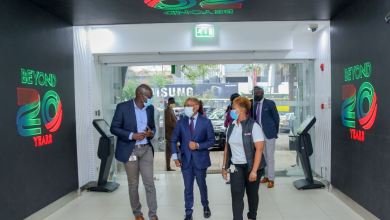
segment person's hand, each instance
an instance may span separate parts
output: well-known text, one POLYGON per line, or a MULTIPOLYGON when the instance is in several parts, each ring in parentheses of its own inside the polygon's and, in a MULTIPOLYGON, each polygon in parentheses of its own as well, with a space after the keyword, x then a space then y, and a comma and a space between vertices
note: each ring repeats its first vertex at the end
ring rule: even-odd
POLYGON ((222 171, 222 175, 223 179, 227 181, 228 177, 228 173, 226 169, 223 168, 222 171))
POLYGON ((249 182, 255 182, 257 179, 257 172, 252 171, 249 176, 249 182))
POLYGON ((146 137, 150 138, 153 137, 154 134, 152 130, 148 128, 144 133, 146 137))
POLYGON ((139 141, 144 139, 145 138, 145 134, 143 133, 134 133, 132 137, 133 140, 139 141))
POLYGON ((189 148, 192 150, 197 150, 198 148, 198 144, 195 142, 191 141, 189 144, 189 148))
POLYGON ((180 160, 176 160, 174 161, 176 166, 176 167, 180 168, 181 167, 181 163, 180 160))

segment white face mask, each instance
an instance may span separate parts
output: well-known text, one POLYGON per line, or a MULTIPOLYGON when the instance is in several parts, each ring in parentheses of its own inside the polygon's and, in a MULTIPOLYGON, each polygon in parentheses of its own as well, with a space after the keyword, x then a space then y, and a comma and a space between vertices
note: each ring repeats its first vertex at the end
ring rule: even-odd
POLYGON ((185 115, 188 117, 192 117, 194 113, 193 111, 193 107, 185 107, 184 110, 185 115))

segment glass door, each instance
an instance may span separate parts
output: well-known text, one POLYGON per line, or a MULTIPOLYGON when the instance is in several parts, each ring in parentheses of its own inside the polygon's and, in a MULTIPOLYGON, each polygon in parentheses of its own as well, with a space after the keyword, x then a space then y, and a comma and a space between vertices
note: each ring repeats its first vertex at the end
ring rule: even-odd
POLYGON ((312 61, 302 61, 298 62, 272 62, 251 64, 247 65, 247 71, 251 73, 252 88, 258 86, 264 89, 264 98, 273 100, 276 104, 280 119, 278 139, 276 139, 275 166, 276 176, 299 176, 303 175, 302 169, 299 167, 299 163, 293 143, 289 142, 293 140, 292 136, 303 120, 310 115, 314 115, 314 72, 312 61))
MULTIPOLYGON (((314 78, 312 61, 278 62, 259 62, 247 64, 197 64, 134 66, 119 67, 115 66, 102 66, 101 70, 103 114, 105 120, 110 124, 117 104, 135 98, 135 88, 142 83, 148 84, 154 92, 153 103, 155 110, 156 134, 152 142, 155 149, 155 169, 158 173, 166 170, 165 150, 166 146, 164 111, 167 106, 168 97, 174 97, 177 105, 174 111, 178 119, 183 112, 183 105, 186 98, 194 96, 200 99, 203 103, 204 114, 212 121, 216 135, 216 144, 210 148, 212 161, 210 172, 219 172, 222 165, 223 151, 225 136, 225 128, 224 123, 226 110, 229 104, 231 94, 235 93, 253 99, 253 86, 261 86, 265 92, 265 98, 275 101, 280 117, 280 130, 279 137, 276 142, 276 176, 282 176, 303 175, 302 170, 297 162, 296 152, 290 146, 290 136, 308 115, 314 115, 314 78)), ((119 162, 114 169, 118 171, 123 171, 119 162)), ((172 161, 171 167, 175 168, 172 161)))

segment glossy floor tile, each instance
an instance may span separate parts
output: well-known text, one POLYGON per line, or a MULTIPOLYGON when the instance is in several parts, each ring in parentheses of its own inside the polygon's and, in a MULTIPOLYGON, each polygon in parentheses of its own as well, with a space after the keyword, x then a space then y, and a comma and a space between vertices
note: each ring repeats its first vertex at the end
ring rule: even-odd
MULTIPOLYGON (((276 187, 273 189, 267 189, 263 184, 260 189, 260 200, 259 215, 258 219, 263 220, 361 220, 362 218, 355 213, 346 205, 325 189, 323 190, 299 191, 294 188, 292 183, 296 178, 279 177, 276 181, 276 187)), ((59 210, 45 220, 135 220, 131 213, 127 190, 127 186, 125 176, 121 176, 119 181, 121 185, 118 190, 112 193, 103 193, 83 192, 82 195, 59 210)), ((159 209, 158 213, 160 220, 179 220, 184 219, 184 198, 183 194, 184 188, 182 178, 179 172, 173 173, 156 175, 156 183, 159 209)), ((232 220, 230 189, 230 185, 226 185, 219 174, 212 174, 207 176, 207 180, 209 192, 210 207, 212 212, 211 220, 232 220)), ((200 202, 199 192, 195 186, 195 197, 194 220, 204 219, 200 202)), ((141 183, 140 192, 144 215, 147 215, 147 210, 143 186, 141 183)))

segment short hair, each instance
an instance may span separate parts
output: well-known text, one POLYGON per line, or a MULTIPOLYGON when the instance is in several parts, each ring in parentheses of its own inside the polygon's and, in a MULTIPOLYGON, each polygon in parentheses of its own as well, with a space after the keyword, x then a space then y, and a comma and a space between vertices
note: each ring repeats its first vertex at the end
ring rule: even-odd
POLYGON ((257 90, 265 91, 264 90, 263 88, 259 86, 256 86, 254 87, 254 91, 257 90))
POLYGON ((168 103, 172 102, 176 102, 175 101, 174 97, 169 97, 168 99, 168 103))
POLYGON ((200 106, 201 104, 200 100, 194 97, 190 97, 188 98, 187 98, 184 104, 185 104, 189 101, 195 102, 196 104, 200 106))
POLYGON ((136 89, 136 93, 140 92, 142 90, 147 90, 151 92, 153 92, 153 91, 149 85, 145 84, 143 84, 139 85, 136 89))
POLYGON ((230 98, 230 101, 233 102, 235 98, 236 99, 238 97, 239 97, 241 96, 237 93, 233 93, 230 98))
POLYGON ((241 107, 242 108, 246 109, 246 110, 248 113, 251 109, 251 102, 248 98, 240 96, 235 99, 234 98, 233 105, 235 104, 241 107))

